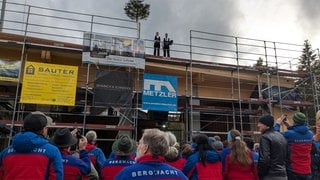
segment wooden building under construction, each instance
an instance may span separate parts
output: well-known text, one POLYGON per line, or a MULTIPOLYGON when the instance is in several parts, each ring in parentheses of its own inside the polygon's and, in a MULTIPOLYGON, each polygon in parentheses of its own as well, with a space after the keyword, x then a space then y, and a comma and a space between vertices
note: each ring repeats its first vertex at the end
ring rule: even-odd
MULTIPOLYGON (((28 22, 19 22, 25 26, 19 33, 5 26, 0 34, 0 62, 7 63, 21 61, 20 79, 16 82, 0 79, 0 113, 1 137, 7 141, 2 141, 1 147, 4 147, 15 133, 22 130, 21 126, 23 117, 30 111, 42 111, 53 118, 54 124, 49 127, 53 129, 61 127, 82 128, 85 132, 89 130, 96 130, 100 141, 99 146, 107 151, 111 150, 110 145, 119 134, 127 133, 136 139, 140 137, 143 129, 155 127, 174 132, 180 142, 188 142, 193 132, 201 132, 210 135, 220 135, 224 140, 227 131, 233 128, 240 130, 244 135, 258 137, 257 122, 260 116, 270 113, 276 117, 282 114, 288 114, 289 118, 303 107, 314 106, 315 102, 304 101, 296 90, 297 82, 309 77, 309 73, 298 71, 288 63, 293 56, 297 57, 301 52, 302 46, 280 43, 280 46, 294 46, 297 54, 288 56, 282 55, 292 51, 283 47, 276 49, 276 43, 195 31, 191 31, 189 45, 175 43, 171 49, 173 57, 152 56, 152 40, 145 39, 145 65, 143 69, 122 66, 89 64, 83 63, 82 58, 84 48, 82 44, 83 32, 88 31, 102 33, 111 27, 107 22, 103 30, 93 29, 93 24, 102 24, 88 19, 89 29, 83 29, 59 27, 52 25, 32 24, 32 10, 40 7, 28 6, 28 22), (70 65, 78 67, 78 73, 75 106, 64 106, 31 104, 20 103, 20 97, 24 65, 27 62, 37 62, 60 65, 70 65), (94 84, 96 76, 98 70, 107 70, 132 73, 133 77, 131 107, 111 106, 97 107, 92 103, 94 96, 94 84), (146 73, 175 76, 178 81, 178 94, 177 111, 147 111, 141 108, 143 76, 146 73), (68 36, 58 31, 52 34, 52 29, 62 30, 80 35, 68 36), (267 62, 261 66, 253 65, 260 56, 267 62), (232 47, 226 48, 213 45, 212 41, 225 44, 232 47), (245 51, 244 46, 252 46, 250 51, 245 51), (41 27, 47 29, 43 32, 35 31, 41 27), (254 62, 245 63, 249 59, 254 62), (262 46, 254 44, 260 42, 262 46)), ((77 22, 77 19, 58 17, 50 17, 40 14, 36 14, 41 18, 53 18, 65 21, 77 22)), ((0 74, 6 67, 1 64, 0 74)), ((132 31, 129 25, 125 32, 132 31)), ((12 22, 8 19, 7 26, 12 22)), ((63 12, 68 13, 77 14, 74 12, 63 12)), ((133 23, 125 21, 125 24, 133 23)), ((51 9, 47 11, 56 11, 51 9)))

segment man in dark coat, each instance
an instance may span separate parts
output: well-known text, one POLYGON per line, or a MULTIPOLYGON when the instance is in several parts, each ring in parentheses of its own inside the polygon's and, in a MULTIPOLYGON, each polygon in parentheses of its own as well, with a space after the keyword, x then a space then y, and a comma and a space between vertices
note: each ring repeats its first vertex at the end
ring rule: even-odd
POLYGON ((260 180, 287 180, 286 166, 287 152, 287 142, 285 138, 284 138, 282 134, 274 130, 273 125, 274 127, 274 119, 272 115, 263 116, 259 119, 258 126, 259 130, 261 133, 259 153, 258 168, 258 172, 260 180))

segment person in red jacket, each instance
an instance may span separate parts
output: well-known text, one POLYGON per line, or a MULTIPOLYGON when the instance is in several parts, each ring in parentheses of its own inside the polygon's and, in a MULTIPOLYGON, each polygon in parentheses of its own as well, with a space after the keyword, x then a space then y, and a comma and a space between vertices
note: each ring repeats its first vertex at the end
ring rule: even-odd
POLYGON ((87 174, 88 175, 91 171, 91 166, 89 157, 87 152, 85 149, 87 142, 86 138, 83 136, 79 139, 79 143, 77 138, 71 134, 70 130, 66 128, 62 128, 56 130, 53 137, 50 140, 51 143, 59 148, 62 157, 64 172, 64 180, 85 179, 87 174), (80 158, 74 157, 76 156, 71 155, 70 151, 70 147, 77 144, 78 142, 78 146, 80 158))
POLYGON ((280 126, 283 125, 287 126, 288 131, 281 132, 287 141, 288 145, 288 150, 287 171, 289 180, 302 179, 311 179, 311 150, 312 146, 313 134, 310 130, 306 123, 307 122, 307 118, 305 114, 301 112, 298 112, 293 115, 293 125, 286 120, 286 116, 284 115, 277 119, 274 126, 274 130, 280 132, 280 126))
POLYGON ((214 148, 210 146, 208 136, 204 134, 195 134, 192 138, 194 150, 193 154, 190 155, 187 160, 183 168, 183 173, 191 180, 221 180, 223 179, 222 174, 222 169, 221 158, 214 148))
POLYGON ((254 159, 250 149, 247 146, 245 142, 241 139, 241 135, 239 131, 234 129, 230 131, 231 139, 232 137, 231 144, 231 149, 230 153, 226 155, 225 164, 224 163, 223 174, 224 180, 236 180, 240 179, 255 180, 259 180, 258 175, 256 167, 254 163, 254 159))
POLYGON ((0 177, 1 180, 26 179, 48 179, 63 180, 63 167, 61 155, 58 148, 49 143, 45 137, 47 136, 47 127, 52 121, 51 117, 47 116, 41 112, 37 111, 29 114, 24 118, 23 131, 15 135, 13 139, 12 144, 3 150, 0 155, 0 177))
POLYGON ((187 177, 179 170, 165 163, 163 156, 167 153, 169 146, 168 140, 164 132, 158 129, 145 129, 141 138, 138 145, 137 149, 136 164, 131 165, 126 167, 121 170, 115 178, 115 180, 133 180, 131 179, 140 180, 147 180, 151 179, 158 180, 187 180, 187 177))
POLYGON ((131 154, 137 149, 135 149, 136 145, 135 144, 136 142, 126 135, 123 135, 113 143, 112 147, 112 151, 115 153, 115 157, 106 160, 103 164, 101 170, 102 180, 113 180, 116 175, 124 168, 133 164, 135 164, 135 160, 131 158, 131 154))

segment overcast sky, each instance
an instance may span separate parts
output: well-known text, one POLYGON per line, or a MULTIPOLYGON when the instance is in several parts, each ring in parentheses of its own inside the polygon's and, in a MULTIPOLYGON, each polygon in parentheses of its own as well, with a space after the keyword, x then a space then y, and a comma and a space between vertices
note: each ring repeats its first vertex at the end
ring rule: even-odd
MULTIPOLYGON (((155 31, 159 31, 162 36, 167 31, 170 37, 177 43, 189 43, 189 38, 190 30, 196 30, 228 35, 242 37, 271 41, 298 44, 303 44, 304 40, 308 39, 311 44, 313 49, 320 48, 320 0, 288 0, 284 1, 278 0, 145 0, 151 7, 148 19, 141 21, 141 38, 149 39, 153 39, 155 31)), ((16 2, 71 11, 74 11, 98 15, 129 19, 124 13, 123 7, 127 0, 29 0, 7 0, 7 2, 16 2)))

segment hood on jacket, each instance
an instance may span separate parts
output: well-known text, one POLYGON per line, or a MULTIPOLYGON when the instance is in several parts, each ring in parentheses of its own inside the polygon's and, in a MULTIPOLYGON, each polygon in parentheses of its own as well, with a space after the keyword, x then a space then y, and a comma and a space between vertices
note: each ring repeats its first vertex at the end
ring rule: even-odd
POLYGON ((32 132, 21 132, 14 136, 12 144, 12 147, 18 152, 29 152, 35 148, 40 147, 45 144, 48 143, 48 140, 47 140, 42 136, 38 134, 36 134, 32 132))
POLYGON ((298 125, 294 125, 288 128, 289 130, 293 130, 299 133, 300 134, 307 134, 309 132, 309 128, 305 125, 304 125, 296 124, 298 125))
POLYGON ((87 144, 86 148, 85 146, 86 151, 90 151, 94 149, 95 147, 96 149, 96 146, 91 144, 87 144))
POLYGON ((221 161, 221 157, 220 156, 217 152, 210 150, 211 151, 206 151, 206 153, 207 161, 211 163, 214 163, 218 161, 221 161))

